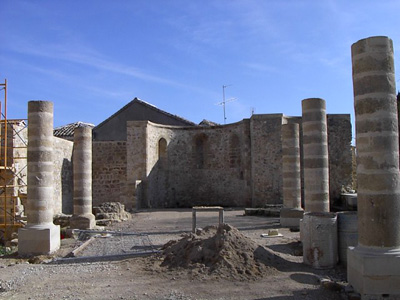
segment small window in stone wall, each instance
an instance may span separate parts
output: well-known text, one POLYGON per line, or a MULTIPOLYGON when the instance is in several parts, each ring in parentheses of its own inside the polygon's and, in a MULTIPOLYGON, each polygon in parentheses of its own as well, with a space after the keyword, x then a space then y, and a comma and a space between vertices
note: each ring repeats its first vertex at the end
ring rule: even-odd
POLYGON ((167 154, 167 143, 166 139, 162 138, 158 141, 158 164, 160 169, 162 169, 165 167, 167 154))
POLYGON ((161 159, 166 157, 167 153, 167 141, 163 138, 161 138, 158 143, 158 158, 161 159))
POLYGON ((229 164, 230 168, 240 168, 241 166, 241 148, 240 141, 239 137, 235 134, 233 134, 230 139, 229 156, 229 164))
POLYGON ((194 154, 195 167, 198 169, 203 169, 205 166, 205 161, 206 153, 205 155, 206 150, 205 150, 207 138, 208 137, 204 134, 200 134, 195 137, 194 154))

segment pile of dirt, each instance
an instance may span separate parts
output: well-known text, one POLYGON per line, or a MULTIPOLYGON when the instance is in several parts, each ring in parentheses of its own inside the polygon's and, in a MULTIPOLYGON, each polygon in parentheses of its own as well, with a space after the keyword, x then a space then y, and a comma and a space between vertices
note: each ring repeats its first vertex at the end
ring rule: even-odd
POLYGON ((195 234, 188 234, 178 241, 170 241, 162 248, 163 260, 160 266, 172 269, 184 269, 189 270, 191 274, 197 274, 210 275, 223 278, 229 278, 245 280, 254 280, 264 276, 275 275, 277 271, 272 265, 274 258, 272 254, 249 238, 246 237, 235 228, 227 224, 221 224, 218 226, 209 226, 200 231, 195 234))

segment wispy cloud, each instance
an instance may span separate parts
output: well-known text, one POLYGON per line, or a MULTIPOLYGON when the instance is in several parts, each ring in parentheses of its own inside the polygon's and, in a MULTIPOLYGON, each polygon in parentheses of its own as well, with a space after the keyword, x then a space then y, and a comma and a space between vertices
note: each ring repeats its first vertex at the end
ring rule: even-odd
POLYGON ((128 66, 112 61, 96 51, 80 43, 45 44, 45 43, 40 44, 27 41, 16 40, 12 43, 9 43, 9 50, 21 54, 34 56, 68 62, 77 64, 93 68, 100 70, 114 73, 133 77, 142 80, 154 82, 174 86, 181 87, 184 85, 169 79, 150 74, 136 67, 128 66))

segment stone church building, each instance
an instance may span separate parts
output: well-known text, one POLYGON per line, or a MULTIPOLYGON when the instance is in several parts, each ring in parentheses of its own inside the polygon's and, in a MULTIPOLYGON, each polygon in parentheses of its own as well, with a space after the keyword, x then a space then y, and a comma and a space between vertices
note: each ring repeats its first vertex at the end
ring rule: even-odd
MULTIPOLYGON (((201 126, 161 110, 150 104, 136 98, 93 129, 93 205, 111 201, 124 203, 127 209, 191 207, 195 205, 219 205, 229 207, 262 207, 268 204, 282 204, 282 159, 281 128, 282 124, 295 122, 301 124, 301 117, 289 117, 282 114, 258 114, 236 123, 225 125, 201 126)), ((331 203, 340 196, 342 186, 352 186, 351 125, 349 114, 327 114, 329 150, 330 190, 331 203)), ((63 202, 69 202, 68 197, 64 197, 63 202)))

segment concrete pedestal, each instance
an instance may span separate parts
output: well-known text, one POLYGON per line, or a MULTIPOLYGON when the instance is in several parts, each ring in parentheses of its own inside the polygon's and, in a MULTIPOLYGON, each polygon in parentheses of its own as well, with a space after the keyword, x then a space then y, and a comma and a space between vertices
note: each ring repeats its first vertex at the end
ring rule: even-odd
POLYGON ((299 229, 300 227, 300 221, 303 217, 304 212, 303 209, 299 208, 282 208, 280 212, 280 223, 282 227, 286 227, 294 229, 299 229))
POLYGON ((302 232, 301 240, 303 244, 303 263, 318 269, 323 269, 334 268, 338 261, 337 225, 337 217, 335 213, 305 213, 301 225, 301 234, 302 232))
POLYGON ((347 259, 350 262, 347 267, 348 280, 356 291, 361 294, 362 299, 400 299, 400 248, 391 250, 383 249, 374 249, 358 246, 356 247, 349 247, 347 254, 347 259))
POLYGON ((24 228, 19 229, 18 235, 19 239, 18 250, 19 255, 37 255, 50 254, 54 252, 59 249, 60 245, 60 226, 52 224, 48 224, 46 225, 27 226, 24 228))

